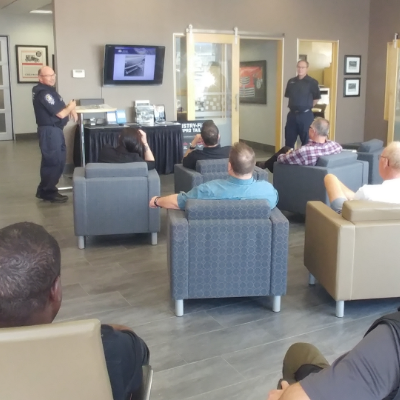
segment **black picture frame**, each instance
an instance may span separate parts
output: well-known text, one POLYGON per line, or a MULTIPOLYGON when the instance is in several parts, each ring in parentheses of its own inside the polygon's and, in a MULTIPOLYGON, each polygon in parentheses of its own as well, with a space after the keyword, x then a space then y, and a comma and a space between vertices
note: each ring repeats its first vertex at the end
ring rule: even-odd
POLYGON ((299 61, 306 61, 307 63, 307 54, 299 54, 298 62, 299 61))
POLYGON ((359 78, 344 78, 344 82, 343 95, 345 97, 358 97, 360 96, 360 92, 361 78, 357 77, 359 78))
POLYGON ((16 45, 15 48, 16 52, 17 72, 17 83, 26 84, 38 83, 38 70, 44 66, 48 65, 48 45, 16 45))
POLYGON ((361 73, 361 55, 345 55, 344 60, 344 74, 347 75, 360 75, 361 73))
POLYGON ((239 96, 240 104, 267 104, 267 64, 266 60, 259 60, 257 61, 250 61, 240 62, 240 85, 239 96))

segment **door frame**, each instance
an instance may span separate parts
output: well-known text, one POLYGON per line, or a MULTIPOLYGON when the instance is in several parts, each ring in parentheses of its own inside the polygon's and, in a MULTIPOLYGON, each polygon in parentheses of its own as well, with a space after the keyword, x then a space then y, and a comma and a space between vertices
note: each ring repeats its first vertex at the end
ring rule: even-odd
MULTIPOLYGON (((11 137, 3 140, 16 140, 16 137, 14 133, 13 118, 12 96, 11 76, 10 57, 11 52, 10 51, 10 39, 9 35, 4 35, 0 34, 0 38, 5 38, 6 40, 7 61, 6 66, 7 64, 8 74, 8 85, 10 100, 10 121, 11 137)), ((6 122, 6 128, 7 126, 7 120, 6 122)), ((7 113, 4 114, 7 115, 7 113)))
MULTIPOLYGON (((284 70, 284 35, 274 36, 263 35, 258 33, 246 32, 241 34, 239 30, 237 37, 239 48, 239 58, 240 56, 240 39, 269 40, 274 40, 278 41, 277 66, 277 83, 275 96, 276 96, 275 134, 275 148, 277 152, 282 147, 284 138, 283 131, 283 92, 284 84, 283 80, 284 70)), ((180 37, 187 37, 187 34, 183 33, 173 33, 173 77, 174 99, 174 107, 173 111, 175 116, 177 115, 176 92, 177 87, 176 76, 176 39, 180 37)), ((233 32, 221 31, 209 31, 205 30, 200 33, 209 34, 230 35, 235 39, 235 35, 233 32)), ((239 140, 239 132, 238 130, 236 141, 232 130, 232 143, 239 140)), ((239 113, 240 105, 237 105, 238 109, 237 116, 237 125, 239 128, 239 113)), ((235 104, 231 104, 233 108, 237 103, 235 97, 232 92, 232 99, 235 104)), ((239 69, 237 75, 239 82, 239 69)), ((232 117, 232 127, 234 122, 232 117)))
POLYGON ((330 140, 334 141, 336 137, 336 129, 337 107, 338 86, 339 50, 339 40, 319 39, 305 39, 297 38, 297 60, 299 60, 299 52, 300 42, 315 42, 332 43, 332 88, 330 88, 330 117, 329 121, 330 125, 330 132, 329 136, 330 140))

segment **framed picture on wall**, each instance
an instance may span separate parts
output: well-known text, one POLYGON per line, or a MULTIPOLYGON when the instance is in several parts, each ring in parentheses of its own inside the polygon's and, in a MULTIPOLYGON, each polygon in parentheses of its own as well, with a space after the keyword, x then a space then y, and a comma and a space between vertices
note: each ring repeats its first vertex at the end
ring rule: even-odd
POLYGON ((345 60, 344 67, 344 74, 347 75, 360 75, 361 71, 361 56, 347 55, 346 55, 344 59, 345 60))
POLYGON ((359 97, 360 95, 360 78, 344 78, 344 97, 359 97))
POLYGON ((306 61, 307 63, 307 55, 305 54, 299 54, 298 62, 299 61, 306 61))
POLYGON ((267 92, 266 71, 267 65, 266 60, 261 60, 259 61, 252 61, 240 62, 240 85, 239 96, 241 104, 267 104, 267 92))
POLYGON ((38 70, 42 67, 48 65, 48 46, 30 45, 16 45, 17 76, 17 83, 38 83, 38 70))

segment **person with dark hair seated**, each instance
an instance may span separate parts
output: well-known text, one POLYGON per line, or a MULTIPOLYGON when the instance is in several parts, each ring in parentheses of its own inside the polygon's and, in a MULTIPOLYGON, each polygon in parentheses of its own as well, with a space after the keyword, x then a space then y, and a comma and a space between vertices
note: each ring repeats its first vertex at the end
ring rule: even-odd
MULTIPOLYGON (((19 327, 46 324, 51 324, 60 309, 62 298, 62 292, 60 271, 61 267, 61 255, 58 243, 42 226, 27 222, 23 222, 8 226, 0 230, 0 328, 19 327)), ((101 336, 107 368, 114 400, 134 399, 139 395, 143 378, 142 365, 148 365, 150 353, 148 348, 144 341, 129 328, 121 325, 101 325, 101 336)))
POLYGON ((221 147, 219 143, 220 137, 218 128, 212 120, 208 120, 203 123, 201 130, 201 133, 196 135, 184 156, 182 163, 184 167, 195 170, 196 168, 196 164, 198 160, 219 159, 229 158, 229 153, 232 146, 227 146, 221 147), (203 149, 196 149, 196 146, 202 142, 204 143, 203 149))
POLYGON ((146 162, 149 170, 155 169, 155 161, 154 156, 147 142, 147 135, 143 130, 135 128, 124 128, 119 137, 119 145, 115 148, 111 146, 107 145, 103 147, 100 153, 98 161, 102 163, 119 163, 142 162, 146 162))

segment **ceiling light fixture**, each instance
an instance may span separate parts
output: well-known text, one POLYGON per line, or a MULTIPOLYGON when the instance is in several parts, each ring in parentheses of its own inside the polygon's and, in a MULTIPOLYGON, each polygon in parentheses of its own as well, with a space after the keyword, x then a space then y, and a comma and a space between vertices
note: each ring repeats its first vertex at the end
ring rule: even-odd
POLYGON ((53 13, 52 10, 43 10, 37 9, 39 10, 34 10, 30 11, 30 13, 45 14, 51 14, 53 13))

